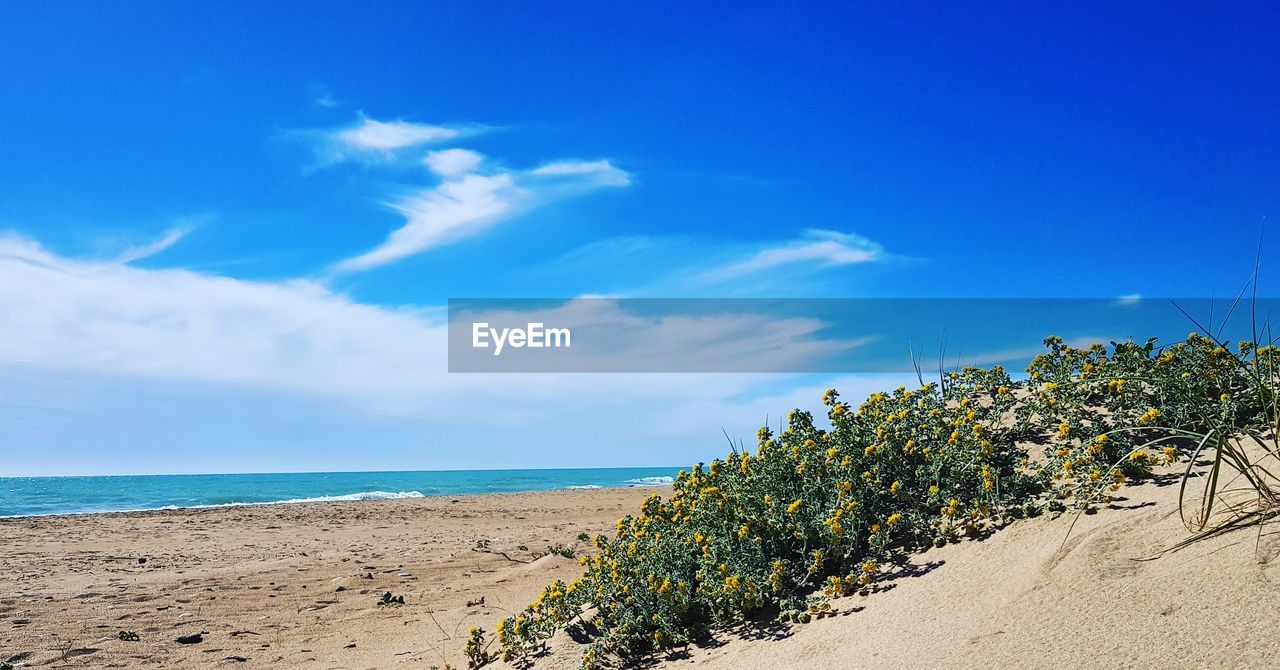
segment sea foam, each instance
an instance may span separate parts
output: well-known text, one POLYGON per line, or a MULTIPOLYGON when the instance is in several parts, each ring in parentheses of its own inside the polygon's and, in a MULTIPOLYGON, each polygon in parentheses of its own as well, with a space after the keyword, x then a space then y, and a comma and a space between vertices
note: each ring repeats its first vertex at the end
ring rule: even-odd
POLYGON ((643 477, 627 480, 626 483, 632 486, 662 486, 669 485, 674 483, 674 478, 669 476, 652 476, 648 477, 643 477))

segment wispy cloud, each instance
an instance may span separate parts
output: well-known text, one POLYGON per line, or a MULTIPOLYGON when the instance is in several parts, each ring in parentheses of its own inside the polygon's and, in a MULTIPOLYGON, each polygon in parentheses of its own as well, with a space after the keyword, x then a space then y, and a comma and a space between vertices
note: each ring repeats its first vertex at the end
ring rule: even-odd
POLYGON ((382 244, 369 251, 337 263, 333 269, 339 272, 361 271, 384 265, 478 232, 517 211, 530 199, 530 193, 516 184, 514 176, 508 172, 490 176, 471 174, 458 175, 434 187, 390 204, 407 219, 402 227, 392 232, 382 244))
POLYGON ((437 183, 388 199, 384 204, 404 216, 404 223, 376 247, 331 265, 330 272, 345 273, 369 270, 478 233, 497 223, 556 201, 598 189, 630 185, 631 176, 607 160, 556 160, 525 169, 510 168, 471 149, 448 145, 491 128, 480 124, 435 125, 401 120, 383 121, 360 114, 355 124, 335 129, 297 131, 290 136, 310 143, 317 154, 318 168, 353 161, 370 166, 427 169, 437 183))
POLYGON ((607 160, 595 161, 562 161, 549 163, 529 171, 529 175, 545 177, 567 177, 584 178, 587 182, 601 185, 624 186, 630 184, 630 175, 614 166, 607 160))
POLYGON ((1134 293, 1120 296, 1115 301, 1116 304, 1122 306, 1130 306, 1139 304, 1143 297, 1139 294, 1134 293))
POLYGON ((590 286, 586 290, 626 296, 758 295, 764 292, 804 292, 818 274, 838 268, 897 261, 907 258, 888 252, 878 243, 853 233, 809 228, 793 239, 761 241, 722 238, 630 236, 593 241, 567 253, 542 267, 542 272, 585 277, 603 277, 614 283, 590 286))
POLYGON ((375 151, 386 152, 456 138, 461 134, 459 130, 448 127, 408 122, 400 120, 385 122, 362 116, 360 122, 356 126, 334 132, 334 138, 341 144, 355 151, 375 151))
POLYGON ((484 159, 482 155, 466 149, 453 148, 428 153, 424 160, 425 165, 432 171, 444 177, 454 177, 474 171, 480 166, 484 159))
MULTIPOLYGON (((355 123, 336 128, 293 131, 285 136, 310 146, 315 153, 316 163, 309 168, 322 168, 351 161, 369 164, 387 163, 402 158, 407 150, 418 150, 429 145, 437 145, 486 132, 490 128, 479 124, 429 124, 403 120, 379 120, 360 113, 355 123)), ((320 100, 336 103, 330 99, 318 98, 317 104, 325 105, 320 100)))
POLYGON ((818 229, 805 230, 799 239, 767 246, 758 250, 746 258, 732 262, 709 271, 706 277, 717 280, 729 279, 795 264, 806 264, 819 267, 860 264, 883 260, 885 251, 881 245, 857 234, 818 229))
POLYGON ((486 160, 479 154, 465 149, 449 149, 428 154, 424 160, 426 165, 443 180, 439 183, 387 204, 406 218, 404 225, 392 232, 383 243, 368 251, 335 264, 332 269, 337 272, 355 272, 375 268, 478 233, 495 224, 562 198, 601 188, 629 185, 629 175, 606 161, 549 163, 529 170, 504 170, 482 171, 486 160))
POLYGON ((151 257, 161 253, 176 244, 193 230, 193 226, 186 224, 182 224, 169 229, 159 238, 148 243, 132 246, 116 256, 115 263, 125 264, 151 257))

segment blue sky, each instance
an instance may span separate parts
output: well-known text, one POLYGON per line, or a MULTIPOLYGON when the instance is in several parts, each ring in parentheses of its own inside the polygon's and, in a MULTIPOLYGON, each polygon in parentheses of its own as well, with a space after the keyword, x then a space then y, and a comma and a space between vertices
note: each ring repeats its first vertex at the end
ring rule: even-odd
MULTIPOLYGON (((1096 4, 805 8, 763 4, 525 5, 469 3, 300 4, 224 9, 192 3, 135 3, 119 6, 47 3, 8 6, 0 30, 0 365, 0 439, 15 453, 1 469, 14 474, 681 464, 722 450, 721 427, 746 437, 765 414, 815 402, 827 379, 729 376, 450 378, 443 371, 438 311, 447 298, 612 295, 663 297, 1225 297, 1250 273, 1260 231, 1273 249, 1280 190, 1280 63, 1273 41, 1280 15, 1268 5, 1096 4)), ((895 380, 862 377, 836 380, 866 390, 895 380)), ((1273 295, 1277 282, 1264 266, 1263 291, 1273 295)))

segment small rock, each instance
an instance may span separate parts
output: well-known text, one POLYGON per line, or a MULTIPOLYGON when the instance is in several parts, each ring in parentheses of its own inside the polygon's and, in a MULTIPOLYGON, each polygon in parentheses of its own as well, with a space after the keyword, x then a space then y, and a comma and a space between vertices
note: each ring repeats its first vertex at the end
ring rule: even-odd
POLYGON ((179 644, 195 644, 203 642, 203 637, 201 633, 198 633, 190 635, 177 637, 176 640, 179 644))

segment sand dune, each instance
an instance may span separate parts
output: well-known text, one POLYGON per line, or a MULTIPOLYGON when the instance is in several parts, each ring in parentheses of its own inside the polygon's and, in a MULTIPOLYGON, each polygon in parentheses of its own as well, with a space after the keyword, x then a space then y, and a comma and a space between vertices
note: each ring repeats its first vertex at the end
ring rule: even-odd
MULTIPOLYGON (((425 668, 446 662, 465 668, 460 648, 470 625, 487 626, 530 601, 549 580, 578 573, 574 560, 535 554, 556 543, 589 551, 576 536, 605 531, 652 490, 608 489, 438 499, 309 504, 12 520, 0 522, 0 657, 35 667, 172 667, 425 668), (375 603, 386 590, 406 597, 405 606, 382 607, 375 603), (175 638, 198 633, 202 642, 180 645, 175 638), (137 632, 139 641, 118 640, 120 631, 137 632)), ((1079 518, 1069 538, 1070 516, 1019 521, 985 539, 932 549, 897 567, 877 592, 835 600, 837 616, 790 628, 764 624, 731 631, 688 651, 644 661, 647 666, 721 668, 1267 668, 1280 659, 1280 570, 1256 560, 1256 533, 1239 533, 1146 561, 1186 535, 1175 513, 1176 487, 1147 484, 1128 488, 1113 507, 1079 518)), ((580 647, 563 635, 535 667, 576 668, 580 647)), ((1280 537, 1270 530, 1261 537, 1262 557, 1280 554, 1280 537)))
MULTIPOLYGON (((1146 561, 1188 535, 1176 515, 1177 486, 1149 483, 1124 489, 1123 499, 1093 515, 1020 520, 980 541, 966 541, 921 553, 896 570, 879 592, 834 600, 839 615, 796 627, 757 626, 719 635, 713 642, 658 660, 660 666, 737 670, 776 668, 903 668, 1280 668, 1280 568, 1280 531, 1265 532, 1260 556, 1275 562, 1260 564, 1255 554, 1257 532, 1240 532, 1146 561)), ((539 667, 575 668, 576 646, 562 637, 539 667)))

